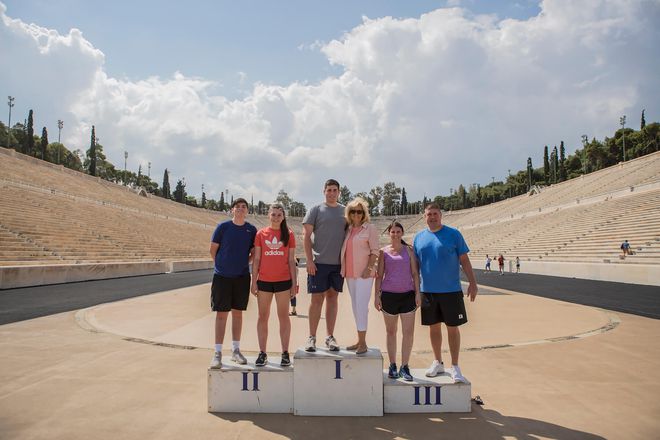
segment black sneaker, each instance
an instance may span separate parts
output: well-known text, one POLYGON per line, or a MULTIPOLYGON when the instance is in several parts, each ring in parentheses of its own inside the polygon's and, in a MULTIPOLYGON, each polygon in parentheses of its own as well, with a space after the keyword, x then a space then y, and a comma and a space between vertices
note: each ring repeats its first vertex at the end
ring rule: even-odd
POLYGON ((410 372, 409 367, 407 364, 401 367, 399 371, 399 376, 405 380, 406 381, 413 381, 413 378, 410 372))
POLYGON ((285 366, 289 366, 291 365, 290 356, 288 351, 284 351, 282 354, 281 358, 281 362, 280 365, 284 367, 285 366))
POLYGON ((392 379, 397 379, 399 378, 399 374, 397 370, 397 366, 395 363, 391 363, 389 366, 388 377, 392 379))
POLYGON ((259 367, 264 366, 267 364, 267 354, 264 352, 260 352, 255 363, 255 366, 259 367))

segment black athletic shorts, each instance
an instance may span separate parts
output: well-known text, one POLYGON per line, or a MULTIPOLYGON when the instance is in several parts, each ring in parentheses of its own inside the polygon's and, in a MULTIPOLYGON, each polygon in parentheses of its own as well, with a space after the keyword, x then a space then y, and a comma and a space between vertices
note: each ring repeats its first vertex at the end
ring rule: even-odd
POLYGON ((422 293, 422 302, 421 319, 422 325, 431 325, 443 322, 448 326, 459 326, 467 322, 467 315, 463 298, 463 292, 459 291, 458 292, 442 293, 422 293))
POLYGON ((214 273, 211 290, 211 307, 213 311, 218 311, 227 312, 231 310, 246 310, 248 304, 251 281, 250 274, 233 278, 224 277, 214 273))
POLYGON ((402 293, 387 292, 383 291, 381 297, 382 310, 386 313, 391 315, 395 315, 412 312, 416 310, 415 291, 411 291, 402 293))
POLYGON ((292 280, 272 282, 257 280, 257 286, 259 291, 271 293, 276 293, 286 291, 290 291, 292 284, 292 280))

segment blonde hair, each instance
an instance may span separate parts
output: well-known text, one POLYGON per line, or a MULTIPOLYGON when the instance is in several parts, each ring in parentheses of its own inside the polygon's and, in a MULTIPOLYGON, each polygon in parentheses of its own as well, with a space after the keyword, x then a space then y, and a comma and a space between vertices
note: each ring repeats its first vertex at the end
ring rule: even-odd
POLYGON ((361 219, 361 225, 370 221, 370 218, 368 204, 363 198, 357 197, 348 203, 345 208, 345 218, 348 225, 352 225, 352 222, 350 218, 350 210, 352 209, 354 210, 358 208, 362 209, 364 213, 361 219))

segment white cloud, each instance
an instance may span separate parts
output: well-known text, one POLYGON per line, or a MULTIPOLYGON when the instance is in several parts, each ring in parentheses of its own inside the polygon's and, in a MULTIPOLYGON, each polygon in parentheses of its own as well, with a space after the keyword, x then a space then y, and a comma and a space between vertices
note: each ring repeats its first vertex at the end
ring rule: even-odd
POLYGON ((613 133, 620 115, 626 113, 631 121, 646 107, 648 119, 658 120, 660 97, 657 73, 660 69, 658 57, 660 2, 597 0, 589 1, 545 0, 540 15, 524 21, 473 15, 462 8, 438 9, 415 19, 364 19, 363 23, 320 49, 343 73, 313 84, 297 83, 281 86, 257 83, 243 99, 229 99, 217 93, 218 83, 210 79, 189 77, 177 72, 167 78, 156 76, 137 81, 109 77, 104 70, 105 55, 74 28, 67 35, 9 18, 1 4, 0 59, 12 69, 0 68, 0 83, 24 105, 34 109, 38 124, 53 126, 58 118, 66 120, 63 141, 75 148, 87 149, 90 128, 93 123, 109 157, 117 164, 123 163, 123 150, 129 150, 129 167, 152 162, 152 175, 159 180, 165 166, 173 170, 173 179, 185 176, 190 193, 199 194, 202 182, 211 198, 224 189, 247 198, 271 200, 281 188, 308 204, 320 200, 322 181, 333 176, 357 192, 392 179, 406 187, 410 199, 444 193, 459 183, 490 182, 490 176, 504 176, 507 169, 523 169, 528 155, 538 164, 543 146, 566 141, 569 151, 578 146, 581 133, 601 137, 613 133))

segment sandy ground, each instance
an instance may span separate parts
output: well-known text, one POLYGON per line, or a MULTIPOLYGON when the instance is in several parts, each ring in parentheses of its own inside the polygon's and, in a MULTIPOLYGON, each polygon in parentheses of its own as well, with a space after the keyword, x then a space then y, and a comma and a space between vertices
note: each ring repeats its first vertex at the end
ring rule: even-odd
MULTIPOLYGON (((201 285, 11 324, 0 326, 0 439, 105 439, 288 438, 361 438, 390 439, 469 438, 517 439, 530 438, 600 438, 641 439, 660 438, 660 343, 660 321, 515 293, 486 289, 468 309, 470 323, 463 327, 462 371, 472 381, 472 395, 480 395, 486 405, 474 405, 470 414, 387 415, 383 417, 350 418, 302 417, 289 415, 213 414, 206 413, 206 370, 211 354, 213 316, 208 309, 209 285, 201 285)), ((354 342, 354 326, 348 295, 341 298, 336 336, 342 345, 354 342)), ((421 369, 432 361, 427 330, 418 324, 411 366, 421 369)), ((301 316, 293 318, 292 351, 307 337, 307 294, 301 294, 298 309, 301 316)), ((256 302, 251 302, 244 319, 243 352, 256 352, 256 302)), ((384 328, 378 312, 371 310, 368 342, 384 350, 384 328)), ((273 312, 268 350, 274 354, 280 351, 277 333, 277 319, 273 312)))

